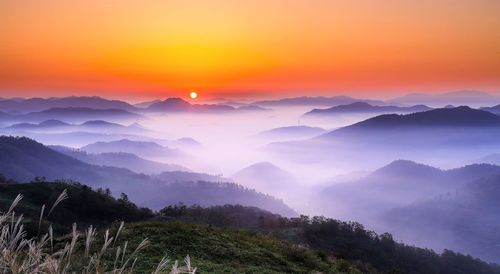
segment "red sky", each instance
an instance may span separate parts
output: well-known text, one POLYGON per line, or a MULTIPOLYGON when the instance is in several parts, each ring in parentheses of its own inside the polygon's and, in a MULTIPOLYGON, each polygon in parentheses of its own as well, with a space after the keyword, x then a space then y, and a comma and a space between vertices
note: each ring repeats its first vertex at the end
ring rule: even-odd
POLYGON ((59 1, 55 0, 2 0, 0 4, 0 96, 30 96, 93 95, 124 98, 152 98, 186 94, 190 90, 197 90, 202 96, 251 97, 314 94, 348 94, 357 96, 376 97, 412 92, 439 92, 464 89, 471 89, 495 92, 500 91, 500 1, 496 0, 379 0, 315 0, 309 1, 287 0, 222 1, 114 0, 59 1))

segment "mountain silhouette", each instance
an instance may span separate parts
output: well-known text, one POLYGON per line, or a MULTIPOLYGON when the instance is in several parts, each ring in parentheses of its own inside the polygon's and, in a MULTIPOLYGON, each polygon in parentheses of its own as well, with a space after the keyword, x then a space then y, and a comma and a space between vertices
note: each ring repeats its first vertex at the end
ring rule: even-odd
POLYGON ((205 206, 231 204, 239 204, 249 206, 258 206, 266 210, 287 216, 293 216, 297 214, 281 201, 271 196, 260 193, 233 183, 227 183, 206 182, 197 180, 205 177, 196 173, 184 172, 166 172, 154 177, 136 173, 124 168, 91 165, 56 151, 28 138, 0 136, 0 173, 7 178, 22 182, 28 182, 37 176, 40 182, 43 175, 48 181, 61 180, 75 180, 95 188, 109 188, 116 195, 122 192, 126 193, 131 199, 139 204, 158 209, 171 204, 183 203, 189 205, 196 204, 205 206))
POLYGON ((38 124, 30 123, 21 123, 15 124, 5 128, 5 129, 10 130, 19 130, 46 129, 50 129, 64 127, 68 127, 72 125, 58 120, 51 119, 53 120, 47 120, 38 124))
POLYGON ((47 120, 60 120, 66 122, 83 122, 91 120, 117 120, 138 119, 143 117, 141 115, 120 109, 99 109, 80 107, 68 107, 66 108, 52 108, 38 112, 32 112, 27 114, 14 116, 16 120, 35 122, 39 122, 47 120))
POLYGON ((93 154, 77 149, 73 149, 68 147, 58 146, 50 146, 50 148, 86 163, 98 166, 109 166, 122 168, 126 168, 136 173, 153 174, 158 174, 169 171, 189 171, 187 168, 173 164, 167 164, 148 160, 141 158, 134 154, 121 152, 105 153, 93 154))
POLYGON ((32 98, 26 99, 22 98, 12 99, 0 99, 0 109, 7 112, 23 113, 38 112, 53 108, 81 108, 104 109, 120 109, 130 111, 134 111, 135 107, 125 102, 117 100, 110 100, 99 97, 85 97, 72 97, 50 98, 32 98))
POLYGON ((267 107, 265 106, 323 106, 332 107, 330 106, 349 104, 356 102, 365 102, 376 105, 383 105, 385 102, 374 100, 357 99, 347 96, 321 97, 310 97, 304 96, 304 97, 282 98, 284 99, 269 100, 257 101, 251 104, 267 107))
POLYGON ((360 122, 345 128, 356 128, 360 129, 365 128, 371 128, 382 127, 391 128, 413 126, 423 127, 446 126, 462 126, 469 127, 490 126, 495 127, 500 126, 500 116, 481 110, 473 109, 466 106, 460 106, 462 107, 437 109, 426 111, 403 115, 392 114, 382 115, 360 122))
POLYGON ((169 98, 160 102, 154 103, 145 109, 149 111, 160 112, 222 112, 233 111, 237 110, 233 107, 225 105, 209 104, 192 104, 180 98, 169 98))
POLYGON ((129 153, 144 157, 178 157, 183 155, 182 151, 178 149, 174 149, 164 146, 158 144, 153 142, 139 141, 134 141, 126 139, 122 139, 122 140, 106 142, 98 142, 84 146, 81 149, 87 152, 92 153, 99 153, 122 152, 129 153))
POLYGON ((500 96, 493 95, 485 92, 468 90, 464 90, 460 91, 456 91, 440 94, 411 94, 391 99, 386 102, 391 103, 396 103, 410 105, 420 104, 424 104, 432 106, 443 106, 448 104, 459 105, 471 105, 475 106, 488 105, 492 103, 500 104, 500 96))
POLYGON ((304 114, 304 116, 323 116, 341 114, 369 113, 408 113, 426 111, 432 109, 424 105, 417 105, 409 107, 391 106, 374 106, 369 104, 365 102, 355 102, 350 104, 344 105, 335 106, 330 108, 324 109, 314 109, 304 114))
POLYGON ((387 227, 391 227, 398 238, 409 242, 437 249, 450 248, 492 262, 500 263, 500 248, 497 243, 500 242, 500 236, 497 232, 500 228, 500 203, 498 199, 500 192, 500 172, 495 175, 487 176, 470 182, 453 191, 445 192, 423 201, 419 201, 412 204, 394 209, 385 214, 383 220, 387 227))
POLYGON ((441 193, 449 192, 464 186, 468 182, 482 178, 500 174, 500 166, 484 164, 474 164, 452 169, 444 170, 406 160, 397 160, 374 171, 361 179, 349 182, 336 182, 320 191, 316 203, 320 207, 333 209, 327 214, 337 214, 339 218, 353 217, 368 223, 372 223, 374 218, 392 208, 404 206, 416 201, 431 198, 441 193))
POLYGON ((479 109, 490 112, 495 114, 500 115, 500 104, 498 105, 497 105, 490 107, 483 107, 479 109))
POLYGON ((326 130, 322 128, 318 127, 302 126, 289 126, 283 127, 275 128, 261 132, 255 136, 258 138, 262 138, 270 140, 298 139, 309 138, 315 137, 320 135, 326 132, 326 130))

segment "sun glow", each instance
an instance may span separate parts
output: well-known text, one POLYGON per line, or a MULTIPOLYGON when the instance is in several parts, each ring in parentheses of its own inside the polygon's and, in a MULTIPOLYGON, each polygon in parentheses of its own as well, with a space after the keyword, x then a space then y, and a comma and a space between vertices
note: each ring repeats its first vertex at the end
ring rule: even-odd
POLYGON ((189 96, 190 96, 191 99, 196 99, 198 97, 198 93, 195 91, 191 91, 189 96))

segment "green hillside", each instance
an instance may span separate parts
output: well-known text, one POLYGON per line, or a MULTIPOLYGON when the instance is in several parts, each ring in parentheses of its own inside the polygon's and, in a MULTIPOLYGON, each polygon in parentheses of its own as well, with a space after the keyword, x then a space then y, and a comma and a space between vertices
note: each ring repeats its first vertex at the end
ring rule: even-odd
POLYGON ((61 202, 52 215, 47 217, 44 225, 52 224, 61 244, 67 239, 65 235, 71 231, 71 223, 76 222, 81 232, 91 223, 100 227, 97 239, 102 239, 104 227, 112 227, 111 234, 117 229, 115 221, 123 220, 127 222, 118 242, 128 241, 130 246, 136 246, 146 237, 151 244, 141 252, 134 273, 151 273, 163 256, 167 255, 172 260, 181 259, 190 254, 192 264, 197 267, 199 273, 393 273, 426 274, 483 274, 500 273, 500 267, 449 250, 439 254, 429 250, 408 246, 394 241, 389 234, 378 235, 357 223, 348 223, 321 217, 286 218, 256 208, 233 205, 208 207, 176 205, 167 207, 157 213, 137 207, 124 196, 118 199, 112 198, 106 190, 94 191, 88 187, 77 183, 37 183, 19 184, 1 179, 0 184, 0 211, 5 212, 18 193, 25 196, 15 211, 27 215, 26 224, 35 233, 41 205, 46 204, 48 209, 63 190, 67 190, 69 198, 61 202))

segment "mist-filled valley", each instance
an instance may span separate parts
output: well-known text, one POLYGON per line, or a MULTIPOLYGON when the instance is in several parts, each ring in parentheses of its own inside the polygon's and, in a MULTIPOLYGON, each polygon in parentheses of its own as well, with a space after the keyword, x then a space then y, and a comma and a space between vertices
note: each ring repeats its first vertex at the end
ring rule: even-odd
MULTIPOLYGON (((0 173, 4 182, 39 183, 56 181, 77 182, 118 198, 122 193, 136 205, 158 211, 170 206, 205 207, 236 205, 257 208, 283 217, 296 218, 302 215, 321 216, 348 222, 357 222, 381 235, 388 231, 396 241, 436 251, 452 250, 492 263, 500 263, 500 202, 500 118, 497 111, 500 98, 494 97, 488 105, 478 99, 467 103, 462 101, 467 91, 442 94, 439 99, 416 97, 374 100, 343 96, 331 97, 301 97, 271 100, 232 100, 218 99, 201 101, 173 98, 136 103, 92 97, 36 98, 0 99, 0 173)), ((482 93, 470 92, 468 99, 487 95, 482 93)))

